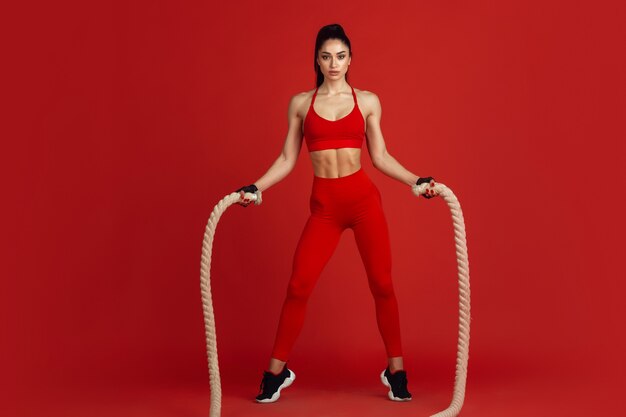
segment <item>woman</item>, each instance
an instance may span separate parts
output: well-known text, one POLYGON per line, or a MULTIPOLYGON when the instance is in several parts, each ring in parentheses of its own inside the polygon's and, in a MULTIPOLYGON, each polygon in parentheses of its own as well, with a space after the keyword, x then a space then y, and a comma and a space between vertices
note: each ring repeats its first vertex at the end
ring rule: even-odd
POLYGON ((431 187, 423 197, 430 198, 435 195, 432 189, 435 184, 432 177, 421 178, 402 167, 386 150, 380 126, 381 106, 376 94, 363 90, 355 90, 347 81, 347 74, 351 61, 351 44, 340 25, 332 24, 321 28, 316 39, 314 64, 317 75, 317 89, 297 94, 291 98, 288 111, 289 127, 282 153, 266 173, 253 184, 236 190, 241 193, 240 204, 246 207, 252 202, 244 196, 246 192, 264 191, 287 176, 295 166, 304 135, 314 169, 314 176, 310 205, 311 214, 304 228, 294 255, 293 268, 279 322, 268 370, 264 371, 257 402, 275 402, 280 396, 280 390, 290 385, 295 379, 295 373, 286 366, 290 351, 303 325, 307 301, 322 270, 335 250, 341 234, 347 228, 352 228, 358 248, 367 272, 369 287, 375 300, 377 322, 385 347, 389 364, 380 376, 381 380, 389 389, 389 399, 406 402, 412 398, 407 389, 407 379, 403 364, 398 308, 391 277, 391 257, 388 230, 379 191, 360 165, 361 148, 365 137, 373 165, 387 175, 408 185, 429 183, 431 187))

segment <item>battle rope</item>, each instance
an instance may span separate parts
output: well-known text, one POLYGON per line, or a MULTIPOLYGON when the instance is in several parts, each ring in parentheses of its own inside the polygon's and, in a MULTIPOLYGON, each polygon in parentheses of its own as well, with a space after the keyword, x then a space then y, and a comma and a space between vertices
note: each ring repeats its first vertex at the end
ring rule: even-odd
MULTIPOLYGON (((454 231, 457 261, 459 289, 459 328, 455 380, 452 400, 448 408, 429 417, 455 417, 459 414, 464 402, 469 354, 470 304, 469 263, 466 240, 465 225, 462 211, 458 200, 452 191, 442 183, 435 183, 434 190, 436 195, 440 195, 448 205, 452 215, 454 231)), ((418 196, 426 191, 428 184, 412 185, 412 192, 418 196)))
MULTIPOLYGON (((412 190, 417 197, 428 189, 434 190, 435 194, 442 196, 451 210, 453 221, 456 246, 459 288, 459 330, 455 378, 453 397, 448 408, 429 417, 456 417, 459 413, 464 402, 469 352, 470 303, 469 266, 467 250, 465 228, 462 211, 457 198, 448 187, 440 183, 435 183, 435 187, 430 187, 428 183, 413 185, 412 190)), ((221 386, 217 352, 215 324, 210 284, 210 274, 211 256, 214 236, 218 221, 227 208, 241 199, 240 192, 233 192, 219 201, 212 211, 206 227, 203 242, 201 261, 201 287, 210 383, 210 407, 209 416, 214 417, 221 417, 221 386)), ((261 190, 254 193, 245 193, 245 197, 253 201, 258 206, 262 201, 261 190)))

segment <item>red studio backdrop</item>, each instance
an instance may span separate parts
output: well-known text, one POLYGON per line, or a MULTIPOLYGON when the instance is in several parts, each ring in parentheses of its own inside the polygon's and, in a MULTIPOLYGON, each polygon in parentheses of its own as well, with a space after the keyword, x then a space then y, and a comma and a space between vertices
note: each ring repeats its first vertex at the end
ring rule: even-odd
MULTIPOLYGON (((383 107, 381 126, 388 151, 409 171, 448 185, 460 200, 466 224, 472 301, 470 354, 464 416, 587 415, 615 411, 625 367, 623 256, 626 116, 623 2, 494 1, 352 1, 306 5, 284 2, 63 1, 7 4, 2 14, 3 53, 2 192, 1 391, 0 413, 5 416, 38 415, 207 415, 210 395, 199 281, 202 238, 211 209, 227 194, 262 177, 281 151, 287 130, 287 106, 292 95, 315 88, 313 61, 315 36, 322 25, 340 23, 351 40, 353 53, 348 82, 357 89, 376 92, 383 107)), ((284 415, 314 416, 429 415, 448 406, 452 393, 458 326, 457 268, 451 215, 443 199, 416 198, 409 187, 375 169, 364 145, 361 164, 380 190, 390 230, 394 284, 399 304, 405 365, 414 399, 402 405, 388 401, 378 377, 387 360, 376 324, 374 306, 352 230, 345 230, 309 301, 305 325, 289 360, 299 379, 274 405, 253 402, 273 343, 296 244, 308 215, 313 171, 304 143, 295 170, 264 192, 261 206, 231 206, 220 220, 213 247, 211 273, 225 416, 284 415)))

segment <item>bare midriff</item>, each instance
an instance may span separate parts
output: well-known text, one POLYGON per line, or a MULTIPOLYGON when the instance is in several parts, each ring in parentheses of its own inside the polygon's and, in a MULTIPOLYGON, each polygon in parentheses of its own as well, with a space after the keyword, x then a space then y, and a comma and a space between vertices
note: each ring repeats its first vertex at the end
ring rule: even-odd
POLYGON ((361 148, 340 148, 338 149, 328 149, 310 152, 311 161, 313 166, 314 175, 318 177, 327 178, 337 178, 349 175, 359 170, 361 166, 360 160, 361 152, 361 148))

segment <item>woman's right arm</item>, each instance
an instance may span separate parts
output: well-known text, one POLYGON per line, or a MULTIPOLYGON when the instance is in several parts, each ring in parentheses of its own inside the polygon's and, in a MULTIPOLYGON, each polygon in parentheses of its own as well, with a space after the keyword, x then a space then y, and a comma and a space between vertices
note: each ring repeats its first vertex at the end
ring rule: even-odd
POLYGON ((306 93, 300 93, 293 96, 290 101, 288 109, 288 132, 281 153, 265 174, 256 181, 254 183, 261 192, 266 190, 286 177, 294 169, 302 144, 302 119, 298 114, 298 108, 302 105, 306 98, 306 93))

